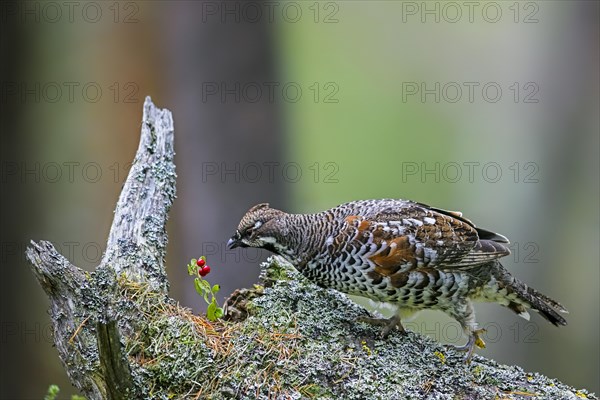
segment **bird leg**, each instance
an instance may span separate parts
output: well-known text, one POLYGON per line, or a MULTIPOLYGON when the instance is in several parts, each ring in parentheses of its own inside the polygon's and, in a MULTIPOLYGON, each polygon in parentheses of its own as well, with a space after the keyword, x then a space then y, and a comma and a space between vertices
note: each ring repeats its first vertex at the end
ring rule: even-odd
POLYGON ((356 322, 362 322, 378 326, 382 326, 381 337, 386 338, 391 332, 394 328, 398 328, 402 334, 407 333, 401 323, 401 320, 399 315, 396 314, 390 318, 383 318, 363 317, 359 317, 356 322))
POLYGON ((458 351, 463 351, 467 352, 465 360, 466 363, 470 363, 473 353, 475 345, 479 348, 486 348, 485 343, 480 335, 487 331, 484 329, 475 329, 470 332, 468 340, 466 344, 462 346, 452 346, 458 351))
POLYGON ((462 351, 466 352, 465 363, 470 363, 473 353, 475 345, 480 348, 485 348, 485 343, 480 335, 485 332, 485 329, 478 329, 475 318, 475 314, 472 302, 467 299, 452 308, 446 311, 460 323, 465 333, 468 337, 468 340, 466 344, 462 346, 452 346, 458 351, 462 351))

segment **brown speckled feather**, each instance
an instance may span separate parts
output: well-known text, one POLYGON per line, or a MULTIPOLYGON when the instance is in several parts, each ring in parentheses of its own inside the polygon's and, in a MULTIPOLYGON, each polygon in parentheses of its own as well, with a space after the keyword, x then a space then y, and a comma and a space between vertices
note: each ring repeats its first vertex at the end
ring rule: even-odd
MULTIPOLYGON (((566 311, 560 304, 537 292, 516 279, 499 263, 498 259, 511 253, 505 245, 508 241, 504 236, 477 227, 459 212, 447 211, 411 201, 384 199, 350 202, 316 214, 288 214, 263 204, 253 207, 241 220, 235 235, 230 239, 229 246, 262 247, 284 256, 306 276, 321 285, 393 305, 400 309, 417 310, 427 308, 440 309, 458 320, 470 336, 471 349, 477 335, 474 313, 470 300, 498 302, 522 316, 528 318, 527 308, 534 308, 555 325, 565 325, 566 321, 557 313, 566 311)), ((394 323, 400 325, 399 318, 394 323)))

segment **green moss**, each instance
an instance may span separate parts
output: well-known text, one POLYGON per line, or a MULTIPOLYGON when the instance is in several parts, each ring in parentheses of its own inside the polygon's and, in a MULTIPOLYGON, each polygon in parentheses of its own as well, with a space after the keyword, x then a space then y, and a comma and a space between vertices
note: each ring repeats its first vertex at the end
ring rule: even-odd
MULTIPOLYGON (((60 388, 56 385, 50 385, 44 398, 44 400, 55 400, 60 392, 60 388)), ((70 400, 85 400, 85 398, 81 396, 77 395, 72 395, 70 400)))
MULTIPOLYGON (((123 297, 146 319, 134 322, 140 327, 135 336, 126 340, 126 351, 133 365, 132 372, 139 388, 143 387, 143 397, 160 399, 181 398, 225 399, 230 398, 355 399, 428 398, 517 398, 519 393, 535 393, 544 398, 562 398, 575 395, 575 390, 538 374, 527 374, 518 367, 502 366, 476 355, 470 365, 463 364, 464 354, 445 347, 427 337, 410 332, 406 335, 394 334, 384 340, 380 339, 377 328, 353 321, 365 311, 340 293, 315 286, 279 258, 271 258, 263 267, 264 289, 247 292, 246 309, 251 311, 245 320, 238 322, 211 322, 155 294, 150 288, 119 279, 123 297)), ((596 398, 581 390, 589 398, 596 398)))
POLYGON ((47 393, 45 397, 44 396, 44 400, 55 400, 57 396, 60 391, 59 387, 56 385, 50 385, 47 391, 47 393))

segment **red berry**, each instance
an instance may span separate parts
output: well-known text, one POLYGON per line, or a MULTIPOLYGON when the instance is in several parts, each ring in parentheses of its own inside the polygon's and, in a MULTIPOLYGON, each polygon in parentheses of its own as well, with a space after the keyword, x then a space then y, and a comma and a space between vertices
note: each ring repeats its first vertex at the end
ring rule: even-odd
POLYGON ((203 267, 205 264, 205 260, 201 258, 197 260, 197 264, 199 267, 203 267))
POLYGON ((206 265, 200 270, 199 274, 203 277, 209 274, 211 270, 209 266, 207 265, 206 265))

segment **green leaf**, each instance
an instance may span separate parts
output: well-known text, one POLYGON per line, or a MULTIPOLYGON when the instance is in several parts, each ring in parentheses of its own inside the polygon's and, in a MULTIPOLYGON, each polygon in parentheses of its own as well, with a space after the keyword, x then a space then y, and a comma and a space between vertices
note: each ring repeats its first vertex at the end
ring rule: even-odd
POLYGON ((200 277, 199 278, 195 278, 199 280, 199 284, 201 284, 205 291, 211 292, 210 291, 211 288, 209 283, 205 280, 200 277))
POLYGON ((199 278, 195 278, 194 283, 196 292, 203 297, 206 303, 209 304, 208 295, 210 292, 210 288, 209 284, 207 289, 207 285, 205 281, 199 278))
POLYGON ((211 292, 216 295, 219 291, 220 289, 220 285, 216 284, 212 287, 211 292))
POLYGON ((197 293, 202 296, 205 296, 206 293, 204 289, 200 283, 200 281, 197 277, 194 281, 194 286, 197 293))
POLYGON ((215 321, 217 318, 215 313, 217 308, 216 304, 213 300, 208 306, 207 311, 207 318, 211 321, 215 321))
POLYGON ((217 319, 222 317, 224 313, 223 309, 219 307, 217 307, 215 311, 215 315, 217 319))

